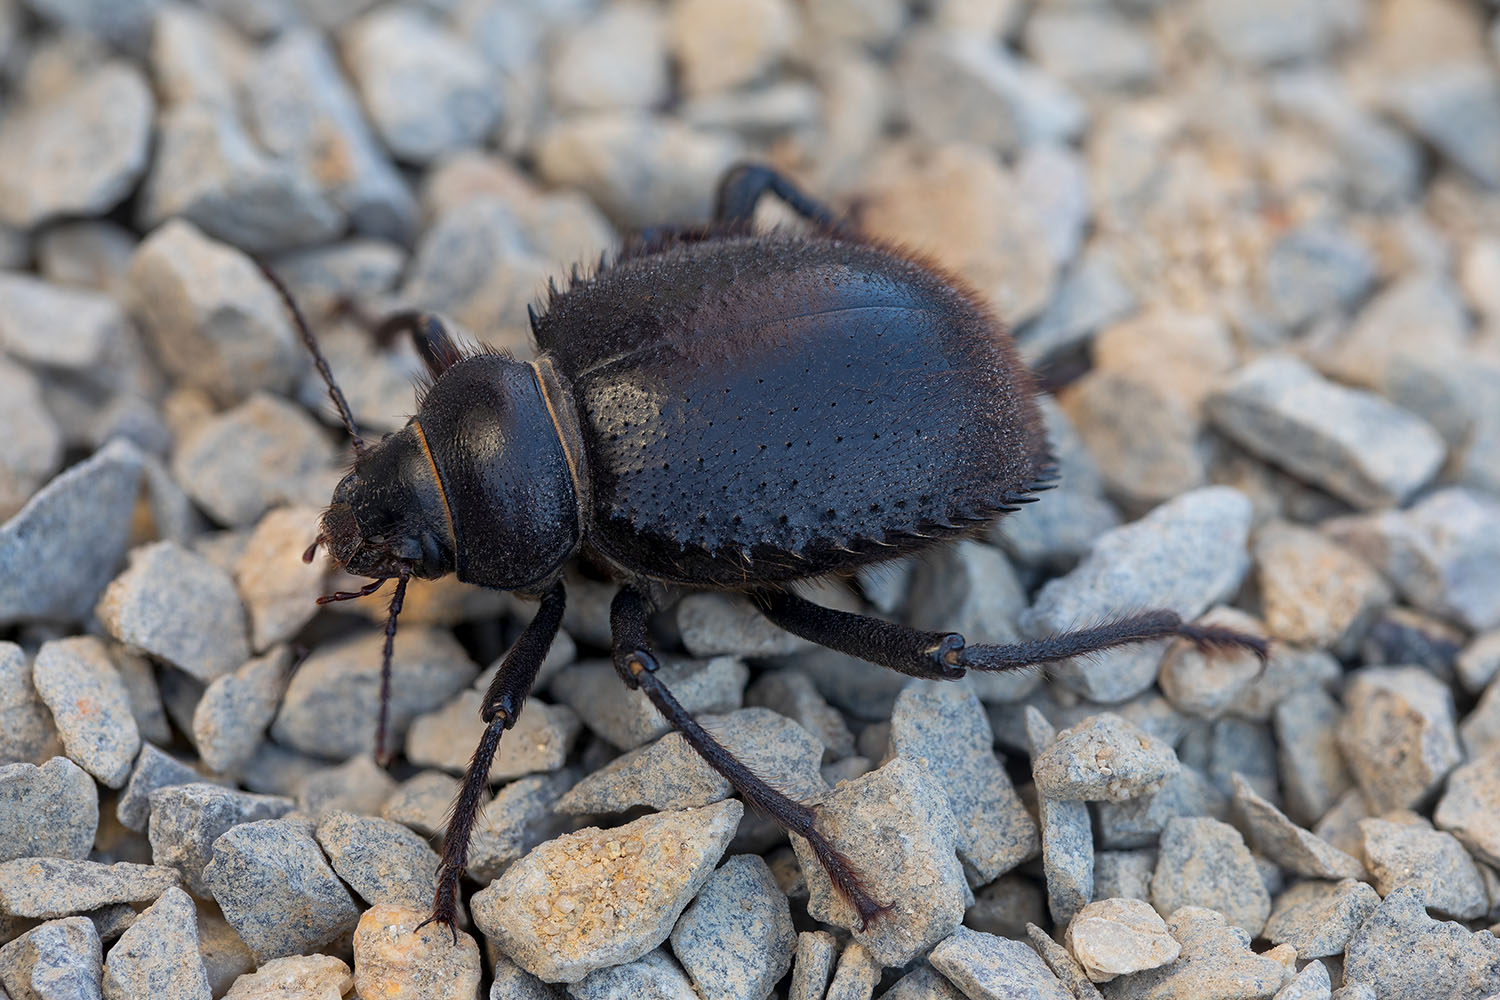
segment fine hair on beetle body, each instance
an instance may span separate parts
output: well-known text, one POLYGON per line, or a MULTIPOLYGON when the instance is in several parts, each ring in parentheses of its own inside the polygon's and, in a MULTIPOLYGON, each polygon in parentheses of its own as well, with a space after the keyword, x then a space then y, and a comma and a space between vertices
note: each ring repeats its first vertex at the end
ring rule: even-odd
POLYGON ((884 913, 881 892, 817 826, 815 810, 768 785, 696 722, 666 685, 646 622, 666 586, 741 592, 775 625, 817 644, 920 679, 952 680, 970 671, 1011 671, 1158 638, 1185 637, 1203 646, 1266 651, 1263 639, 1231 630, 1188 624, 1170 610, 1149 610, 1025 642, 969 645, 959 633, 923 630, 814 604, 791 590, 796 581, 852 571, 973 534, 1048 488, 1054 473, 1030 375, 997 318, 956 279, 911 254, 869 239, 768 167, 745 163, 724 176, 711 225, 649 229, 530 314, 538 351, 532 362, 459 347, 437 316, 398 312, 378 332, 410 334, 431 378, 406 426, 377 443, 365 443, 306 322, 274 275, 354 443, 355 467, 336 487, 316 540, 344 570, 373 582, 320 600, 364 597, 395 580, 386 629, 377 753, 383 756, 395 627, 409 579, 445 576, 538 599, 538 610, 506 656, 481 705, 486 728, 465 774, 448 824, 431 919, 455 930, 470 833, 486 797, 489 769, 505 730, 514 725, 561 622, 566 599, 563 568, 584 557, 620 584, 610 608, 613 664, 623 684, 642 693, 742 798, 807 843, 864 926, 884 913), (753 232, 756 204, 769 193, 807 220, 808 234, 753 232))

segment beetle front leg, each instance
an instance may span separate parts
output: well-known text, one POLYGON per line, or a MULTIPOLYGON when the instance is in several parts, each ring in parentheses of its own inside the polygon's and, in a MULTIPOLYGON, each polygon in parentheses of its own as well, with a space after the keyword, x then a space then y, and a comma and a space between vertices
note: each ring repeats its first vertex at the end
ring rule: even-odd
POLYGON ((887 909, 871 896, 854 864, 815 828, 815 807, 792 800, 757 776, 697 722, 675 698, 659 675, 658 662, 647 639, 647 609, 640 593, 627 585, 618 592, 611 606, 614 665, 629 687, 643 691, 662 715, 680 732, 690 745, 710 766, 727 779, 748 803, 765 811, 784 829, 805 839, 827 872, 834 886, 848 899, 860 915, 862 928, 887 909))
POLYGON ((486 694, 480 716, 488 725, 467 767, 446 828, 443 853, 431 916, 422 924, 439 923, 448 925, 456 943, 459 883, 465 871, 471 834, 488 784, 489 772, 503 732, 514 725, 541 665, 560 628, 565 604, 565 588, 560 581, 543 596, 540 608, 504 660, 486 694))

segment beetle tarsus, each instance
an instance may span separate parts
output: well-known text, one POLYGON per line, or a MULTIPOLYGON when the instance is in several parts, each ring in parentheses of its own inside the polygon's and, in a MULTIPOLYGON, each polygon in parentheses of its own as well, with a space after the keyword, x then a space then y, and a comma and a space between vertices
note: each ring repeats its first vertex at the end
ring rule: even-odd
POLYGON ((435 893, 432 914, 414 929, 419 930, 430 924, 446 925, 450 932, 454 946, 458 945, 457 911, 457 899, 459 882, 462 872, 452 873, 443 865, 439 870, 439 878, 435 893))

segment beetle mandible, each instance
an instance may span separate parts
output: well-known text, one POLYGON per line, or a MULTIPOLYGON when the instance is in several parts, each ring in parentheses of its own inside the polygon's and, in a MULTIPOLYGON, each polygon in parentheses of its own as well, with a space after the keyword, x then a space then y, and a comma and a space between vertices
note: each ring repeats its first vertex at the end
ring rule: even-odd
POLYGON ((1181 635, 1203 645, 1266 651, 1259 637, 1189 623, 1163 609, 1011 645, 968 645, 959 633, 922 630, 814 604, 788 589, 794 581, 849 571, 975 533, 1048 487, 1054 472, 1032 380, 1002 325, 962 282, 920 258, 864 236, 767 166, 743 164, 724 176, 711 225, 648 230, 530 316, 538 351, 534 362, 459 348, 436 316, 398 312, 383 325, 412 334, 431 378, 413 418, 379 443, 366 446, 306 323, 278 283, 356 446, 355 468, 337 486, 317 537, 338 564, 373 583, 323 601, 363 596, 396 579, 386 631, 377 751, 383 751, 392 644, 407 580, 456 574, 461 581, 538 598, 540 607, 504 660, 483 701, 484 733, 465 774, 448 828, 432 916, 456 931, 458 891, 474 823, 502 734, 515 723, 563 616, 565 563, 583 553, 620 581, 610 612, 614 667, 628 688, 641 690, 701 756, 745 798, 806 842, 865 924, 882 912, 877 890, 815 825, 815 811, 761 781, 692 718, 662 681, 646 624, 652 598, 665 584, 743 593, 775 624, 810 641, 916 678, 956 679, 969 670, 1008 671, 1152 639, 1181 635), (771 193, 811 223, 809 235, 752 232, 754 206, 771 193))

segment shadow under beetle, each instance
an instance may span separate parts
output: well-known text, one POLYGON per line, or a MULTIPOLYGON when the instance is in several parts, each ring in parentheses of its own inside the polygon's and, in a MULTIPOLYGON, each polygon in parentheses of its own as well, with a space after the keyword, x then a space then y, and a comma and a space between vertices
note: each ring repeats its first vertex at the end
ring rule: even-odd
POLYGON ((408 312, 385 320, 385 332, 410 332, 432 378, 406 427, 373 445, 365 445, 307 326, 286 298, 355 444, 355 468, 337 486, 317 539, 343 568, 374 583, 323 601, 361 597, 396 579, 386 631, 377 753, 384 749, 392 643, 407 580, 456 574, 464 582, 539 597, 541 607, 506 657, 482 704, 487 728, 467 768, 447 832, 431 920, 456 928, 458 894, 473 826, 502 733, 513 725, 564 616, 563 565, 580 552, 604 567, 622 584, 611 605, 613 664, 624 684, 643 692, 700 755, 746 799, 806 842, 865 924, 883 911, 878 891, 816 827, 814 809, 769 787, 696 722, 662 682, 647 629, 650 598, 664 584, 744 593, 776 625, 815 643, 917 678, 956 679, 968 670, 1007 671, 1170 635, 1265 654, 1263 640, 1229 630, 1191 625, 1169 610, 1150 611, 1023 643, 970 645, 957 633, 925 631, 813 604, 787 589, 793 581, 851 570, 977 532, 1049 486, 1053 469, 1032 381, 1003 328, 971 290, 933 265, 861 235, 766 166, 740 165, 723 178, 711 226, 649 230, 627 242, 615 260, 549 297, 545 311, 530 318, 539 352, 534 362, 458 348, 436 316, 408 312), (770 192, 810 222, 811 235, 752 233, 753 208, 770 192))

